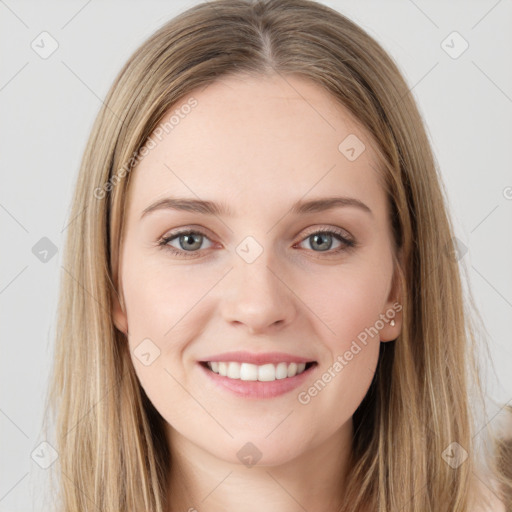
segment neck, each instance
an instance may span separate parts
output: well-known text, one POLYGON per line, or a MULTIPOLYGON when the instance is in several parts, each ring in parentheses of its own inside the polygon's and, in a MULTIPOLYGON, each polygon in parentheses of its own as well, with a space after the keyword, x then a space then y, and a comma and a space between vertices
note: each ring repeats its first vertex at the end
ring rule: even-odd
POLYGON ((305 450, 301 447, 298 455, 278 465, 261 466, 257 464, 249 467, 233 461, 221 459, 191 442, 173 429, 168 429, 168 439, 170 443, 172 464, 169 476, 169 512, 189 511, 214 512, 221 510, 237 510, 245 512, 258 512, 262 510, 269 512, 296 512, 299 508, 321 512, 331 512, 340 508, 343 498, 353 434, 352 419, 330 437, 320 444, 305 450))

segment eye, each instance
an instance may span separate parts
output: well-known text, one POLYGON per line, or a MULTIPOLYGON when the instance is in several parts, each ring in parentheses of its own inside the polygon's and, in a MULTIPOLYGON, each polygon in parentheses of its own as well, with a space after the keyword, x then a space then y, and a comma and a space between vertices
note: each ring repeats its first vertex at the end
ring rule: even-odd
POLYGON ((355 247, 356 243, 343 232, 332 228, 323 229, 317 230, 308 235, 301 243, 308 242, 309 248, 315 252, 322 252, 337 253, 350 248, 355 247), (338 246, 331 250, 337 241, 338 246))
POLYGON ((195 230, 182 230, 184 231, 175 232, 163 237, 158 243, 159 246, 163 246, 174 254, 179 256, 188 257, 192 256, 201 249, 209 248, 212 245, 210 241, 210 246, 206 247, 202 247, 204 241, 208 239, 205 233, 195 230), (175 245, 171 245, 172 241, 175 245))

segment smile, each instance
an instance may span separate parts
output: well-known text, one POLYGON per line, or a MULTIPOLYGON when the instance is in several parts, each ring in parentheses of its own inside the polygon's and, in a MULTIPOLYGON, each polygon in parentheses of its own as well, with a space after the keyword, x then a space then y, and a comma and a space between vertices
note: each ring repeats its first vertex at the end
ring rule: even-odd
POLYGON ((249 363, 230 362, 220 362, 198 362, 198 367, 210 383, 214 385, 213 389, 232 394, 238 397, 257 400, 274 398, 286 394, 299 387, 304 385, 318 366, 318 362, 298 363, 288 363, 284 362, 275 364, 268 363, 261 365, 257 365, 249 363))

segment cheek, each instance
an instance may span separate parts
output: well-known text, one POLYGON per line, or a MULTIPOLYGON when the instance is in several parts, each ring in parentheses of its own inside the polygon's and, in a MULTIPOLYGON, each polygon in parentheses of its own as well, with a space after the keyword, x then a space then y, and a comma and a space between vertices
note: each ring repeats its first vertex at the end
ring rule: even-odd
POLYGON ((188 385, 189 372, 191 368, 190 357, 186 357, 186 351, 201 334, 211 315, 211 307, 207 307, 209 291, 216 285, 225 273, 225 269, 200 269, 192 265, 166 264, 164 258, 157 258, 161 261, 151 263, 149 257, 128 257, 125 261, 125 271, 123 277, 123 289, 126 306, 129 333, 128 340, 132 362, 141 384, 158 410, 169 407, 179 415, 183 412, 190 399, 181 384, 188 385))
POLYGON ((300 296, 304 298, 307 305, 329 329, 324 329, 329 335, 323 338, 330 340, 329 345, 342 349, 346 344, 368 330, 374 333, 370 328, 375 326, 380 314, 387 299, 389 279, 387 274, 376 269, 351 266, 341 266, 335 270, 316 275, 314 279, 310 279, 309 285, 301 287, 300 296))
POLYGON ((168 266, 159 262, 155 264, 134 258, 126 260, 126 270, 123 282, 123 288, 126 305, 130 333, 134 339, 139 337, 152 335, 159 340, 171 339, 171 334, 179 330, 182 323, 215 281, 214 276, 203 277, 205 273, 196 272, 190 267, 183 265, 168 266))
POLYGON ((316 333, 328 353, 328 357, 319 368, 318 383, 314 389, 305 389, 304 399, 301 403, 315 402, 313 408, 318 407, 318 412, 325 409, 335 411, 335 415, 340 422, 353 413, 363 398, 373 378, 379 355, 380 341, 379 330, 383 327, 380 319, 389 291, 389 278, 384 260, 373 264, 341 265, 327 272, 317 273, 308 286, 302 286, 299 295, 304 298, 307 305, 316 315, 316 333))
POLYGON ((300 390, 297 397, 307 413, 313 417, 320 417, 328 410, 333 430, 349 419, 362 401, 373 379, 378 360, 380 344, 379 329, 379 316, 386 301, 388 290, 388 275, 378 269, 347 267, 340 266, 335 271, 317 275, 313 281, 315 286, 305 287, 298 293, 317 316, 315 332, 328 354, 318 369, 316 380, 307 387, 300 390))
POLYGON ((186 383, 186 369, 180 364, 182 354, 190 340, 198 334, 193 329, 199 328, 195 313, 200 299, 212 285, 188 274, 184 266, 172 268, 164 265, 153 265, 145 261, 127 258, 125 272, 123 278, 123 290, 128 321, 128 342, 133 366, 142 387, 155 407, 167 420, 171 422, 187 415, 187 407, 190 407, 190 396, 182 385, 186 383))

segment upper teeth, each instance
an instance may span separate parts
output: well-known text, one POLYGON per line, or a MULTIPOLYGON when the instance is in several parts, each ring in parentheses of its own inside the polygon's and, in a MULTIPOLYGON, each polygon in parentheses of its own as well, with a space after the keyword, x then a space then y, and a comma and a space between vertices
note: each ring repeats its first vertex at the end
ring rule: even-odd
POLYGON ((265 364, 260 366, 248 363, 228 362, 208 362, 207 365, 212 371, 226 377, 234 379, 239 379, 247 381, 273 381, 277 379, 282 379, 294 376, 301 373, 305 370, 306 363, 289 363, 283 362, 276 365, 272 364, 265 364))

